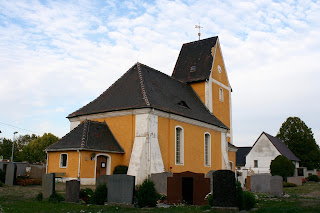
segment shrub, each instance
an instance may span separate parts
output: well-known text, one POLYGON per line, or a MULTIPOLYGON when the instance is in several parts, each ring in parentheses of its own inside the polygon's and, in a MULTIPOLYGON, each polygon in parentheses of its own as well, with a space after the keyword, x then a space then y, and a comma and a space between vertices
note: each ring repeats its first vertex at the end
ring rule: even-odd
POLYGON ((65 200, 65 199, 62 195, 55 192, 49 197, 48 201, 53 203, 57 203, 65 200))
POLYGON ((5 178, 6 174, 3 170, 0 169, 0 182, 4 182, 3 183, 5 182, 5 178))
POLYGON ((21 186, 36 185, 41 185, 42 180, 40 179, 35 179, 21 178, 17 178, 16 180, 17 184, 21 186))
POLYGON ((285 181, 287 177, 293 176, 295 167, 294 165, 289 159, 282 155, 278 155, 274 160, 272 160, 270 167, 271 173, 273 176, 276 175, 282 176, 285 181))
POLYGON ((283 187, 297 187, 297 185, 293 183, 290 183, 283 181, 283 187))
POLYGON ((252 193, 247 191, 243 191, 244 209, 245 208, 247 210, 249 210, 255 206, 256 202, 255 197, 252 193))
POLYGON ((240 211, 244 209, 244 202, 243 191, 241 185, 241 184, 238 180, 236 183, 236 204, 240 211))
POLYGON ((308 181, 312 181, 319 182, 319 177, 316 175, 311 175, 307 177, 306 180, 308 181))
POLYGON ((205 200, 206 198, 208 202, 208 205, 212 207, 213 205, 213 196, 211 192, 206 196, 205 200))
POLYGON ((43 199, 43 194, 40 192, 36 197, 37 202, 38 201, 42 201, 43 199))
POLYGON ((115 167, 113 174, 127 174, 128 167, 124 165, 119 165, 115 167))
POLYGON ((86 202, 87 203, 93 203, 93 197, 94 193, 92 189, 88 188, 84 189, 81 189, 79 195, 79 199, 80 199, 86 202))
POLYGON ((307 182, 306 178, 302 178, 302 182, 303 184, 307 182))
POLYGON ((3 187, 4 183, 0 181, 0 187, 3 187))
POLYGON ((92 198, 94 203, 98 205, 103 205, 107 200, 107 189, 106 184, 100 184, 96 189, 94 193, 93 194, 93 198, 92 198))
POLYGON ((155 188, 155 185, 153 181, 149 179, 145 179, 141 185, 137 186, 136 193, 136 200, 137 204, 140 208, 148 206, 151 207, 155 207, 159 198, 159 194, 157 192, 155 188))

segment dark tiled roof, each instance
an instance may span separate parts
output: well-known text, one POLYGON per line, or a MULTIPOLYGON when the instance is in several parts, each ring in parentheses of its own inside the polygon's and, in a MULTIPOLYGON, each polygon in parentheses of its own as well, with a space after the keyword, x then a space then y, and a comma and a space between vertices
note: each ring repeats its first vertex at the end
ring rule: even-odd
POLYGON ((137 63, 132 67, 119 79, 102 94, 93 101, 68 116, 69 118, 78 116, 111 111, 138 108, 152 108, 172 113, 207 123, 226 129, 229 129, 224 124, 208 111, 208 110, 193 90, 188 84, 178 81, 163 73, 140 63, 137 63))
POLYGON ((236 153, 236 166, 245 166, 246 160, 246 156, 249 152, 251 149, 251 147, 238 147, 238 149, 236 153))
POLYGON ((234 145, 230 143, 228 143, 228 149, 231 150, 236 150, 239 148, 234 145))
POLYGON ((216 44, 218 36, 210 38, 201 40, 183 44, 173 72, 172 77, 179 80, 184 82, 188 82, 203 81, 209 79, 213 61, 212 52, 211 54, 212 49, 216 44))
POLYGON ((47 151, 68 150, 94 150, 107 152, 120 153, 124 153, 123 149, 117 141, 106 123, 99 122, 86 120, 80 124, 61 139, 55 143, 46 148, 47 151))
POLYGON ((292 153, 292 152, 281 139, 275 137, 270 135, 270 134, 263 132, 272 143, 282 155, 288 158, 289 160, 294 161, 299 161, 301 160, 292 153))

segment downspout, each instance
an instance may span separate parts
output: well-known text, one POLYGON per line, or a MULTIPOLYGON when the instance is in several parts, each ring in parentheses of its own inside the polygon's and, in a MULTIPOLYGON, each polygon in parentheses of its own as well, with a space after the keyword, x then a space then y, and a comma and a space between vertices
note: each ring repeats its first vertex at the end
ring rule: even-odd
POLYGON ((48 158, 48 153, 49 152, 45 151, 47 156, 46 163, 46 174, 48 174, 48 160, 49 156, 48 158))
POLYGON ((79 158, 78 171, 78 179, 80 182, 80 173, 81 159, 81 154, 80 150, 76 150, 79 152, 79 158))

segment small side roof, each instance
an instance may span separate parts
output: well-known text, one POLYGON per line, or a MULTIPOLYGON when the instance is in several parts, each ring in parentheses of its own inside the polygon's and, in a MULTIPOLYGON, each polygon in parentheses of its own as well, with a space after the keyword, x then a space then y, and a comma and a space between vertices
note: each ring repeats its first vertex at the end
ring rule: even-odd
POLYGON ((238 147, 238 149, 236 153, 236 166, 245 166, 246 162, 246 156, 249 152, 251 149, 251 147, 238 147))
POLYGON ((183 44, 173 72, 172 77, 183 82, 187 82, 187 83, 207 80, 209 78, 213 62, 212 49, 216 44, 219 36, 215 36, 210 38, 183 44))
POLYGON ((125 153, 123 149, 114 136, 106 123, 99 122, 88 120, 86 120, 80 124, 66 135, 55 143, 47 147, 46 151, 72 150, 87 150, 108 152, 117 153, 125 153))
POLYGON ((288 158, 289 160, 294 161, 302 161, 297 157, 292 153, 292 152, 281 139, 278 138, 270 135, 270 134, 263 132, 272 143, 282 155, 288 158))

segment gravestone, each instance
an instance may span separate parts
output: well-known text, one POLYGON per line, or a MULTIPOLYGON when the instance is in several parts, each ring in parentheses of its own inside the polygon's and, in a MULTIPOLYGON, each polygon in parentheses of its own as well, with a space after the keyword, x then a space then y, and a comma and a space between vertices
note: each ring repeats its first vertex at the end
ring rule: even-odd
POLYGON ((14 186, 12 185, 16 184, 16 176, 17 168, 16 163, 9 163, 7 166, 6 171, 5 184, 10 186, 14 186))
POLYGON ((16 178, 18 176, 26 176, 26 168, 28 164, 29 163, 20 162, 16 162, 17 168, 16 178))
POLYGON ((107 186, 108 176, 108 175, 101 175, 97 178, 96 179, 96 189, 99 185, 106 184, 107 186))
POLYGON ((300 185, 301 187, 302 183, 302 177, 287 177, 287 181, 288 183, 292 183, 298 185, 300 185))
POLYGON ((219 170, 213 173, 213 206, 222 207, 236 207, 236 185, 235 174, 233 171, 227 170, 219 170))
POLYGON ((49 174, 43 174, 42 179, 42 190, 43 198, 46 199, 50 197, 55 191, 55 174, 53 173, 49 174))
POLYGON ((107 186, 108 190, 108 203, 131 204, 133 203, 133 198, 135 187, 135 176, 131 176, 123 174, 114 174, 116 175, 112 175, 108 176, 107 186))
POLYGON ((68 202, 77 203, 79 202, 80 186, 80 181, 76 180, 69 180, 71 181, 66 181, 66 197, 65 201, 68 202))
POLYGON ((164 173, 159 173, 151 174, 151 180, 155 183, 155 187, 158 193, 162 194, 167 195, 167 177, 172 177, 172 173, 170 172, 162 172, 164 173))
POLYGON ((269 174, 255 174, 251 175, 251 181, 250 185, 251 191, 256 192, 262 192, 269 193, 270 189, 270 185, 271 175, 269 174))
POLYGON ((282 195, 283 191, 283 178, 280 176, 272 176, 270 182, 270 189, 269 193, 272 195, 278 196, 282 195))
POLYGON ((43 174, 45 174, 45 166, 41 165, 32 165, 29 167, 31 167, 29 175, 29 177, 33 179, 37 179, 42 178, 43 174))

